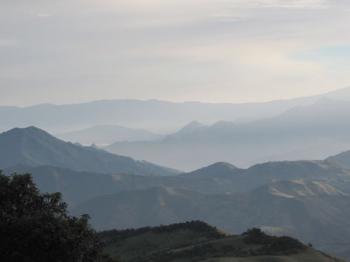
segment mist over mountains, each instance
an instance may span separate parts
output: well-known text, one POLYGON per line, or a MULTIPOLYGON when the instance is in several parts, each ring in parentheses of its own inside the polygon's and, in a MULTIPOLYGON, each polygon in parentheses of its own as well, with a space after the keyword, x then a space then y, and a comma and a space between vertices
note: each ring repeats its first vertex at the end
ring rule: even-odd
MULTIPOLYGON (((138 109, 127 119, 119 101, 99 102, 81 105, 59 106, 44 105, 28 109, 8 108, 9 116, 15 112, 26 116, 38 114, 37 121, 58 131, 69 140, 77 140, 72 142, 66 142, 37 127, 14 128, 0 134, 0 168, 8 175, 14 173, 31 173, 35 182, 42 192, 61 192, 68 203, 72 214, 79 215, 87 213, 92 217, 92 225, 97 229, 122 229, 176 223, 191 220, 201 220, 232 233, 241 233, 249 228, 258 227, 272 234, 297 237, 306 243, 311 242, 315 247, 341 257, 350 258, 349 242, 350 238, 349 224, 350 208, 350 138, 349 134, 350 102, 345 100, 348 88, 332 95, 344 96, 344 100, 335 100, 336 97, 309 98, 286 101, 281 111, 280 102, 255 105, 224 105, 189 103, 179 104, 154 101, 122 102, 125 111, 132 103, 143 104, 143 110, 138 109), (134 124, 142 129, 153 122, 158 122, 158 128, 166 129, 186 121, 186 125, 178 131, 161 136, 147 130, 131 128, 134 124), (84 146, 75 142, 104 144, 115 139, 120 140, 105 148, 111 152, 94 146, 84 146), (202 123, 195 115, 214 120, 214 124, 202 123), (82 109, 87 110, 82 121, 76 121, 82 109), (56 110, 57 119, 49 118, 52 109, 56 110), (218 121, 226 114, 230 121, 218 121), (159 109, 161 116, 149 113, 159 109), (244 114, 239 113, 246 107, 251 108, 244 114), (59 118, 71 115, 61 123, 59 118), (233 107, 243 107, 239 110, 230 111, 233 107), (74 126, 83 128, 72 132, 74 126), (88 117, 90 108, 95 113, 88 117), (105 116, 107 108, 113 109, 105 116), (177 115, 172 123, 171 115, 177 115), (210 114, 203 108, 210 108, 210 114), (120 125, 129 123, 127 128, 120 125), (115 121, 119 124, 108 125, 115 121), (106 118, 110 121, 106 127, 106 118), (180 171, 171 168, 176 166, 180 171), (118 110, 114 111, 117 103, 118 110), (192 113, 192 106, 196 108, 192 113)), ((10 125, 12 120, 21 122, 20 126, 33 121, 29 118, 24 121, 20 118, 5 118, 3 126, 10 125)))
POLYGON ((247 167, 261 162, 281 160, 321 159, 333 154, 347 150, 350 146, 348 133, 350 112, 350 89, 346 88, 334 92, 312 97, 252 104, 211 104, 191 102, 185 103, 172 103, 153 100, 149 101, 124 100, 102 101, 71 105, 42 105, 25 108, 0 107, 0 115, 4 115, 0 128, 33 125, 49 130, 64 140, 85 145, 95 144, 110 152, 175 168, 188 171, 220 161, 230 162, 240 167, 247 167), (159 130, 159 134, 148 130, 159 130))
POLYGON ((83 129, 98 125, 118 125, 131 128, 140 128, 155 131, 160 130, 167 131, 176 129, 194 120, 205 121, 210 123, 220 120, 225 120, 232 121, 241 118, 258 118, 278 114, 300 103, 299 101, 263 103, 259 104, 210 104, 195 102, 176 103, 153 100, 146 101, 132 100, 112 100, 110 101, 98 101, 84 104, 64 105, 54 105, 46 104, 23 108, 11 107, 0 107, 0 117, 4 120, 0 126, 3 131, 15 127, 23 127, 33 125, 50 131, 56 133, 61 133, 83 129))
POLYGON ((220 121, 249 121, 276 116, 284 112, 297 106, 312 104, 321 98, 327 98, 345 100, 350 100, 350 91, 348 87, 334 92, 312 97, 300 98, 262 103, 230 104, 191 102, 178 103, 154 100, 108 100, 77 104, 62 105, 44 104, 25 107, 0 106, 0 130, 5 131, 14 127, 36 126, 56 134, 60 134, 68 132, 75 131, 100 125, 117 125, 130 128, 145 129, 151 131, 155 131, 170 132, 195 120, 207 124, 211 124, 220 121))
POLYGON ((324 98, 310 105, 305 105, 291 109, 275 117, 244 123, 225 122, 221 121, 211 125, 203 125, 193 122, 176 132, 156 141, 132 142, 117 142, 107 147, 108 151, 131 156, 138 159, 144 159, 180 169, 189 170, 215 162, 222 161, 234 163, 241 167, 245 167, 262 162, 280 160, 321 159, 333 154, 347 150, 350 146, 350 136, 347 131, 350 127, 349 121, 350 117, 350 102, 328 99, 324 98))
POLYGON ((100 126, 95 126, 88 128, 60 134, 56 135, 60 138, 66 141, 71 141, 86 145, 106 146, 115 142, 134 141, 148 141, 161 139, 164 136, 142 129, 136 129, 130 128, 114 125, 102 125, 100 126))
POLYGON ((35 127, 30 127, 26 128, 16 128, 0 134, 0 165, 3 169, 18 165, 33 166, 51 166, 68 168, 79 171, 86 171, 106 173, 126 173, 144 175, 155 175, 160 174, 164 175, 177 173, 176 171, 149 163, 140 161, 136 161, 129 157, 115 155, 93 147, 87 147, 63 141, 58 139, 44 131, 35 127))
POLYGON ((39 1, 2 0, 0 7, 0 262, 350 262, 350 34, 350 0, 81 0, 39 1))
MULTIPOLYGON (((98 229, 128 228, 132 227, 153 226, 200 219, 233 233, 240 233, 251 227, 259 227, 272 234, 286 234, 314 244, 318 248, 343 257, 350 257, 347 243, 350 239, 349 222, 350 171, 343 163, 350 163, 350 154, 345 152, 319 161, 287 161, 262 163, 243 169, 227 163, 221 162, 187 173, 169 175, 168 169, 159 167, 158 174, 147 176, 141 172, 149 171, 148 166, 135 166, 135 161, 129 159, 127 163, 133 165, 125 167, 125 162, 113 162, 116 169, 97 172, 93 168, 81 170, 74 166, 67 160, 59 165, 55 162, 44 162, 41 153, 46 156, 53 154, 48 148, 56 148, 54 158, 62 155, 56 155, 69 145, 79 148, 80 157, 85 156, 85 147, 71 144, 61 141, 36 128, 31 127, 26 129, 14 129, 0 136, 2 148, 13 148, 17 152, 27 152, 22 155, 11 154, 11 159, 22 159, 22 162, 1 163, 6 174, 30 172, 42 192, 62 192, 71 207, 71 212, 76 215, 90 213, 93 226, 98 229), (37 160, 29 163, 24 156, 37 160), (36 146, 28 147, 32 142, 36 146), (24 135, 18 136, 17 132, 24 135)), ((106 154, 109 158, 114 155, 89 147, 96 154, 106 154)), ((96 169, 105 167, 99 162, 94 160, 96 169)), ((68 151, 64 151, 68 157, 74 156, 68 151)), ((79 163, 82 158, 73 158, 79 163)), ((117 159, 121 156, 113 156, 117 159)))

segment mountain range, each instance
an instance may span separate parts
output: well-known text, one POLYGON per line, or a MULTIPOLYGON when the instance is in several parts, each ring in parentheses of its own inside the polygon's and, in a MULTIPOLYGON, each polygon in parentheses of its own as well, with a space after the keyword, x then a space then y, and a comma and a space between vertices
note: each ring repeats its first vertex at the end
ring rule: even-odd
POLYGON ((257 163, 280 160, 306 160, 321 159, 350 148, 349 137, 346 131, 349 127, 350 87, 329 93, 308 97, 262 103, 234 104, 222 104, 193 102, 177 103, 153 100, 144 101, 134 100, 120 100, 98 101, 80 104, 62 105, 54 105, 46 104, 20 108, 16 107, 0 107, 0 117, 4 120, 0 124, 0 130, 6 130, 14 126, 24 127, 33 125, 45 129, 66 141, 88 145, 94 144, 114 154, 129 156, 135 159, 143 160, 178 169, 188 171, 220 161, 234 163, 240 167, 248 167, 257 163))
POLYGON ((122 173, 142 175, 169 175, 176 174, 177 171, 143 161, 136 161, 129 157, 112 154, 97 148, 91 147, 87 147, 63 141, 58 139, 46 132, 35 127, 30 127, 26 128, 16 128, 0 134, 0 167, 3 169, 18 165, 33 166, 47 166, 62 167, 80 171, 87 171, 105 173, 122 173))
MULTIPOLYGON (((87 147, 62 141, 35 127, 13 129, 0 135, 0 165, 6 174, 28 172, 32 174, 35 182, 42 192, 62 192, 71 209, 70 213, 78 215, 86 213, 91 214, 92 224, 96 229, 122 229, 182 222, 189 220, 202 220, 231 233, 241 233, 249 228, 258 227, 271 234, 297 237, 306 243, 310 242, 317 248, 342 257, 349 258, 350 225, 347 219, 350 215, 349 203, 350 199, 350 155, 348 151, 318 161, 285 161, 260 163, 247 168, 241 168, 225 162, 220 162, 186 173, 179 173, 170 169, 112 154, 93 147, 87 147)), ((186 136, 195 129, 204 127, 195 123, 182 133, 186 136)))
POLYGON ((245 123, 225 122, 221 121, 211 125, 204 125, 197 122, 192 122, 177 132, 166 136, 162 139, 154 141, 118 142, 104 148, 108 151, 115 153, 127 155, 138 159, 142 159, 183 170, 191 170, 215 162, 222 161, 234 163, 241 167, 247 167, 261 162, 281 160, 305 160, 321 159, 333 154, 350 149, 350 135, 348 131, 350 127, 350 102, 323 98, 315 103, 294 108, 277 116, 245 123))
POLYGON ((143 101, 141 100, 107 100, 76 104, 60 105, 44 104, 25 107, 3 106, 0 107, 0 130, 3 131, 16 127, 36 126, 44 129, 56 134, 60 134, 73 131, 100 125, 118 125, 133 128, 144 129, 159 132, 168 132, 176 129, 194 120, 210 124, 219 121, 251 121, 276 116, 292 108, 313 103, 321 98, 326 98, 346 100, 350 100, 350 94, 349 87, 329 93, 310 97, 260 103, 227 104, 213 103, 189 102, 180 103, 152 100, 143 101))
POLYGON ((178 188, 203 194, 213 195, 224 194, 246 193, 256 188, 270 183, 273 181, 296 180, 300 179, 309 180, 317 180, 322 179, 343 190, 348 190, 346 182, 349 176, 349 171, 327 162, 295 161, 297 162, 275 162, 260 164, 247 169, 239 169, 227 163, 216 163, 207 167, 199 169, 189 173, 185 173, 174 176, 143 176, 128 174, 114 174, 98 173, 82 171, 76 171, 65 168, 46 166, 31 167, 23 165, 19 165, 4 169, 5 174, 18 173, 31 173, 36 183, 43 192, 62 192, 69 206, 75 206, 85 201, 104 194, 113 194, 126 191, 141 190, 160 187, 178 188))
POLYGON ((74 171, 67 169, 47 166, 29 168, 24 166, 4 170, 6 173, 30 171, 41 190, 45 192, 62 192, 71 207, 71 212, 77 215, 87 213, 91 215, 91 222, 96 229, 122 229, 173 223, 200 219, 232 233, 240 233, 250 227, 259 227, 272 234, 294 236, 305 242, 311 242, 316 247, 341 257, 350 258, 350 251, 347 244, 350 239, 348 218, 350 214, 349 204, 350 198, 350 170, 338 165, 336 160, 338 155, 322 161, 273 162, 256 165, 244 170, 226 163, 217 163, 195 171, 174 176, 141 176, 126 174, 101 174, 90 172, 74 171))

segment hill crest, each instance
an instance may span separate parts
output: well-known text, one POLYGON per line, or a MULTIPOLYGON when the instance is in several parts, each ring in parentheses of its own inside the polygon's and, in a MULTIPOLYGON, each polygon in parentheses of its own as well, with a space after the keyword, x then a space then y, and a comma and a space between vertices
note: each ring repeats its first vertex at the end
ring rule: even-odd
POLYGON ((103 173, 124 173, 140 175, 172 175, 178 173, 174 170, 143 161, 137 161, 129 157, 113 154, 103 150, 62 141, 43 130, 33 126, 25 128, 15 128, 0 134, 0 168, 7 168, 18 165, 37 166, 51 166, 67 168, 79 171, 87 171, 103 173))

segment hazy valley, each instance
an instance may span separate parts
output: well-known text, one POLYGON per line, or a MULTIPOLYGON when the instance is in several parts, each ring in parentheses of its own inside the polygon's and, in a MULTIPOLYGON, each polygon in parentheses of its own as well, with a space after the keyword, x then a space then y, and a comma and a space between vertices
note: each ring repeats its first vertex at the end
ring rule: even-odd
POLYGON ((348 33, 350 21, 350 1, 340 0, 67 0, 54 1, 34 0, 1 0, 0 9, 0 262, 350 262, 350 37, 348 33))
POLYGON ((68 203, 73 215, 90 214, 92 224, 96 229, 103 230, 116 228, 121 229, 134 228, 194 220, 201 220, 235 234, 239 234, 252 227, 259 227, 271 234, 282 235, 286 234, 297 238, 318 248, 341 257, 349 257, 350 253, 347 244, 350 239, 349 223, 347 219, 350 215, 349 203, 350 199, 350 153, 346 152, 319 161, 287 161, 262 163, 243 169, 224 162, 220 162, 186 173, 122 156, 110 154, 100 149, 64 142, 37 128, 32 127, 23 129, 14 129, 0 135, 0 144, 12 151, 2 151, 1 163, 6 174, 30 172, 42 192, 61 192, 68 203))
POLYGON ((156 141, 132 142, 117 142, 107 147, 106 150, 116 153, 128 155, 138 159, 144 159, 179 169, 190 170, 215 162, 222 161, 233 163, 241 167, 247 167, 254 164, 268 161, 285 160, 300 160, 305 159, 310 160, 319 159, 350 149, 348 129, 349 131, 350 102, 324 99, 312 104, 293 108, 277 116, 250 122, 241 123, 229 122, 218 122, 212 125, 205 125, 193 122, 176 132, 156 141))

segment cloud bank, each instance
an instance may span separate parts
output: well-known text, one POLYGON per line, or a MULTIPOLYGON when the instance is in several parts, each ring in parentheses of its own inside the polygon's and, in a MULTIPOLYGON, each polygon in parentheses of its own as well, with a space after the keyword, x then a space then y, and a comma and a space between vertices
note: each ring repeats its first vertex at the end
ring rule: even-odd
POLYGON ((349 67, 350 38, 348 31, 350 3, 346 1, 308 0, 201 0, 128 0, 65 0, 59 1, 29 0, 24 2, 19 0, 3 0, 0 12, 0 104, 15 104, 20 105, 46 102, 65 103, 110 98, 166 99, 175 101, 194 100, 217 102, 236 102, 261 101, 315 94, 332 90, 349 85, 349 67))

